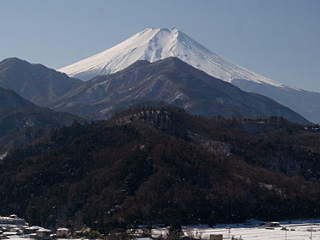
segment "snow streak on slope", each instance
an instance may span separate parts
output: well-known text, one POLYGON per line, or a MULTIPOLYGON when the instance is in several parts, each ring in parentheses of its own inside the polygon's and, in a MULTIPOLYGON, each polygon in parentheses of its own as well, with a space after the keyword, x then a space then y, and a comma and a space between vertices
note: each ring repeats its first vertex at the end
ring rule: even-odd
POLYGON ((253 72, 222 57, 212 52, 180 31, 174 28, 147 28, 121 43, 103 52, 63 68, 58 70, 66 73, 71 77, 75 77, 84 80, 88 80, 98 75, 103 75, 113 73, 123 69, 134 63, 138 60, 146 60, 152 62, 170 57, 176 57, 199 69, 204 71, 210 75, 228 82, 230 82, 235 79, 243 79, 259 83, 263 83, 278 87, 285 87, 285 86, 253 72))

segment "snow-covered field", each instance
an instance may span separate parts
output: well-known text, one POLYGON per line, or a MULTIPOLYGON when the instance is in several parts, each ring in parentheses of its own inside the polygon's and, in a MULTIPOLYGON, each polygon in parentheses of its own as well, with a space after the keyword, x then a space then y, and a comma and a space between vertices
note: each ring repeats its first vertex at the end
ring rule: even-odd
MULTIPOLYGON (((184 234, 185 236, 194 237, 201 239, 209 239, 211 234, 222 234, 224 239, 232 239, 237 240, 241 239, 246 240, 305 240, 320 240, 320 219, 315 220, 301 221, 284 222, 280 222, 280 226, 276 227, 268 227, 264 226, 257 223, 243 224, 217 225, 214 229, 207 226, 193 226, 183 227, 184 234)), ((152 236, 155 238, 159 237, 160 235, 165 236, 167 235, 167 228, 158 228, 152 230, 152 236)), ((28 235, 20 236, 14 235, 16 236, 7 236, 7 239, 14 240, 26 240, 30 239, 28 235)), ((150 239, 148 238, 141 238, 144 239, 150 239)))
MULTIPOLYGON (((253 224, 248 225, 242 224, 222 225, 218 225, 214 228, 204 227, 183 227, 184 235, 189 236, 198 237, 204 239, 209 239, 210 234, 223 234, 223 239, 232 239, 233 236, 234 239, 253 240, 270 240, 268 239, 277 240, 283 239, 290 240, 320 240, 320 220, 311 220, 309 221, 292 221, 291 223, 287 222, 280 222, 280 226, 272 229, 267 229, 266 226, 256 226, 253 224), (285 228, 288 230, 281 230, 285 228)), ((156 235, 160 233, 164 234, 163 230, 158 229, 153 231, 156 235)))
POLYGON ((203 238, 209 238, 209 234, 223 234, 223 239, 229 239, 233 236, 238 239, 241 238, 245 240, 250 240, 257 239, 261 240, 268 239, 275 239, 273 240, 282 239, 302 240, 309 239, 320 240, 320 228, 319 224, 313 226, 311 231, 311 225, 294 225, 290 224, 286 226, 288 230, 281 230, 281 227, 274 228, 274 230, 263 228, 245 228, 241 227, 239 228, 223 229, 205 230, 201 233, 203 238))

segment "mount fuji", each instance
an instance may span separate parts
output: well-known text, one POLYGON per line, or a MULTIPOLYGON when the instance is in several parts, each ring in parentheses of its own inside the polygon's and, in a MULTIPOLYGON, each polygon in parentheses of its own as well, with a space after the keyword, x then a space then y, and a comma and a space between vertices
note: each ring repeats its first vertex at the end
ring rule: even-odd
POLYGON ((148 28, 131 37, 123 42, 109 49, 98 54, 58 70, 65 73, 70 76, 86 81, 98 75, 104 75, 120 71, 139 60, 146 60, 150 62, 154 62, 160 60, 170 57, 176 57, 180 59, 194 67, 204 71, 208 74, 225 81, 230 82, 234 79, 247 79, 259 83, 265 83, 276 86, 284 86, 281 84, 273 81, 240 66, 212 52, 182 32, 174 28, 148 28))
POLYGON ((262 76, 239 65, 219 55, 214 53, 191 38, 182 32, 174 28, 147 28, 119 44, 107 50, 58 70, 65 73, 71 77, 78 78, 85 81, 89 80, 98 75, 105 75, 117 72, 129 66, 139 60, 145 60, 153 62, 170 57, 177 57, 190 65, 203 71, 212 76, 233 84, 245 91, 258 93, 267 96, 292 109, 311 121, 318 123, 320 122, 320 93, 311 92, 296 88, 287 86, 262 76))

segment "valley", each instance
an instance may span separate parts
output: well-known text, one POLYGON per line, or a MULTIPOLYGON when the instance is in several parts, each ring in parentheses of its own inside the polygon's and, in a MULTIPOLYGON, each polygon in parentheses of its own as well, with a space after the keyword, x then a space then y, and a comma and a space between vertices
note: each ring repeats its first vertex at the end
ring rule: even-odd
MULTIPOLYGON (((171 239, 186 238, 209 239, 211 234, 223 234, 224 239, 292 239, 308 239, 315 232, 314 240, 319 238, 320 193, 320 94, 284 85, 253 72, 213 52, 175 28, 148 28, 109 49, 56 71, 41 64, 34 64, 18 58, 7 58, 0 62, 0 215, 8 216, 15 212, 33 226, 42 226, 53 231, 62 226, 80 234, 73 237, 121 239, 120 235, 145 226, 149 231, 145 237, 159 234, 171 239), (264 222, 282 221, 281 226, 261 225, 256 223, 236 224, 240 222, 245 223, 251 219, 258 219, 264 222), (288 219, 313 219, 305 221, 288 222, 288 219)), ((12 232, 0 238, 16 239, 12 232)))

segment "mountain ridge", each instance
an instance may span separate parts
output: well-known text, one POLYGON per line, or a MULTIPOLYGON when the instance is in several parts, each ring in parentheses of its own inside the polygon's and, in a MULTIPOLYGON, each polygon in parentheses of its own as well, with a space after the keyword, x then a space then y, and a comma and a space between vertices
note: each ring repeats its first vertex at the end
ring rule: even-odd
POLYGON ((45 106, 58 96, 82 84, 82 81, 78 79, 70 78, 65 74, 46 67, 41 64, 32 64, 24 60, 16 58, 9 58, 0 62, 0 86, 7 89, 11 89, 24 98, 40 106, 45 106))
POLYGON ((302 118, 269 98, 255 94, 245 92, 227 82, 215 78, 175 57, 171 57, 151 63, 144 61, 139 61, 120 71, 112 74, 98 76, 86 82, 74 91, 62 96, 50 105, 50 107, 60 111, 67 111, 85 117, 92 117, 95 119, 111 117, 114 112, 123 110, 132 105, 147 102, 155 103, 164 102, 183 108, 190 113, 205 116, 209 116, 220 115, 228 117, 268 117, 272 115, 285 117, 293 121, 308 124, 308 121, 302 120, 302 118))

